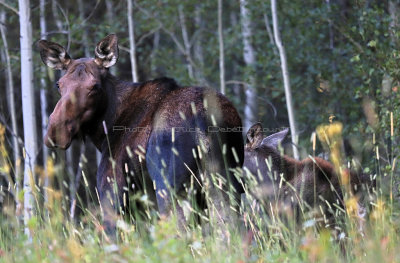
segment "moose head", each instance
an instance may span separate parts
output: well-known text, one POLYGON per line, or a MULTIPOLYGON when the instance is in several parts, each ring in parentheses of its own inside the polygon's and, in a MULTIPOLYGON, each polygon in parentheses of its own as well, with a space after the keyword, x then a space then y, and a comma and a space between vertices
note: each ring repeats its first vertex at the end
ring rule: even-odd
POLYGON ((58 70, 63 70, 65 73, 56 84, 61 97, 56 105, 54 110, 49 118, 48 129, 44 139, 46 146, 67 149, 70 145, 73 139, 81 133, 83 125, 87 125, 91 122, 104 110, 107 103, 107 98, 104 87, 104 79, 108 73, 108 69, 115 64, 118 58, 118 50, 117 37, 114 33, 106 37, 98 43, 95 49, 95 58, 88 58, 72 59, 64 47, 56 43, 44 40, 40 40, 38 44, 42 61, 49 67, 58 70))
POLYGON ((245 152, 245 161, 244 166, 254 175, 258 174, 257 170, 263 173, 267 171, 273 171, 280 172, 282 163, 281 159, 281 155, 278 150, 278 146, 280 145, 287 135, 289 130, 287 128, 268 136, 264 138, 263 132, 263 128, 260 123, 256 123, 251 127, 247 133, 246 137, 245 152), (270 158, 272 162, 272 167, 267 167, 267 163, 264 160, 270 158))

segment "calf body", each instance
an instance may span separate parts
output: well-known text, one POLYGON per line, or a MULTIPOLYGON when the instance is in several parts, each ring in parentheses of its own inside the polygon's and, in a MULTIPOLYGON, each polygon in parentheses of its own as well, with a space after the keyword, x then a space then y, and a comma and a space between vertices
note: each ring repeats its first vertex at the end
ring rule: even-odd
MULTIPOLYGON (((113 229, 115 222, 113 216, 116 210, 127 205, 130 195, 142 191, 155 202, 161 215, 169 215, 173 206, 173 196, 186 198, 187 194, 185 187, 194 181, 193 189, 199 191, 211 176, 217 175, 225 181, 224 190, 232 189, 239 194, 243 190, 228 169, 243 165, 243 144, 240 132, 223 132, 227 129, 234 130, 241 126, 241 120, 236 110, 226 97, 212 90, 195 87, 179 87, 173 79, 163 78, 141 83, 133 83, 121 81, 112 76, 107 69, 116 62, 118 55, 117 37, 111 34, 96 45, 96 57, 73 60, 60 45, 43 40, 39 42, 42 59, 49 67, 66 70, 65 75, 58 81, 61 97, 49 119, 48 132, 44 139, 47 146, 54 147, 67 148, 73 139, 79 135, 88 136, 103 155, 97 173, 97 186, 105 215, 105 221, 109 229, 113 229)), ((218 202, 217 206, 228 201, 227 195, 218 191, 212 184, 210 188, 218 202)), ((183 213, 179 205, 175 205, 182 221, 183 213)))
MULTIPOLYGON (((249 189, 258 199, 269 207, 269 202, 276 203, 282 207, 289 206, 291 211, 295 211, 297 220, 302 213, 315 209, 318 211, 323 210, 325 223, 332 223, 335 212, 335 207, 344 208, 343 191, 343 187, 337 174, 332 164, 327 161, 317 157, 309 158, 299 161, 282 154, 278 151, 278 146, 287 134, 287 129, 264 138, 261 124, 254 124, 247 133, 247 141, 245 147, 245 152, 244 169, 247 174, 253 175, 256 181, 256 186, 249 189)), ((372 184, 365 175, 359 175, 350 171, 345 171, 349 177, 350 190, 353 194, 357 194, 361 189, 363 183, 372 184)))

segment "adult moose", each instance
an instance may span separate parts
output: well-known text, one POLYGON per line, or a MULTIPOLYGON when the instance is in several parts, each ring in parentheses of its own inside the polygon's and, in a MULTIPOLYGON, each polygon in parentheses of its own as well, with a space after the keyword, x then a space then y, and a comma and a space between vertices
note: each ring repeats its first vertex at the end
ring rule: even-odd
POLYGON ((241 132, 233 132, 241 126, 241 120, 236 110, 226 97, 212 90, 198 87, 179 87, 173 79, 164 78, 138 83, 132 83, 119 80, 109 73, 109 68, 117 62, 118 56, 117 36, 112 33, 99 42, 95 49, 95 58, 72 59, 63 47, 58 44, 43 40, 38 44, 43 62, 51 68, 65 71, 64 76, 60 78, 57 84, 61 97, 49 118, 48 131, 44 138, 45 144, 49 147, 68 148, 74 138, 88 136, 103 155, 97 173, 97 185, 103 210, 106 229, 113 230, 115 226, 114 216, 116 211, 127 204, 128 197, 132 192, 143 191, 156 203, 159 213, 168 217, 174 206, 178 212, 178 220, 181 224, 184 220, 181 206, 174 202, 173 196, 188 197, 184 187, 194 182, 194 191, 201 192, 201 186, 208 185, 213 205, 219 214, 220 223, 230 219, 227 191, 231 190, 238 196, 242 190, 229 169, 242 165, 244 153, 241 132), (222 191, 211 182, 222 183, 222 191), (217 180, 211 180, 217 173, 221 177, 217 180))
MULTIPOLYGON (((296 212, 295 219, 298 221, 302 212, 314 209, 318 211, 322 210, 324 214, 325 223, 329 225, 335 222, 334 217, 335 211, 335 207, 345 208, 343 186, 332 164, 325 160, 317 157, 309 158, 299 161, 282 154, 278 151, 278 146, 283 140, 288 132, 288 128, 264 138, 262 125, 259 122, 250 128, 247 134, 245 149, 245 153, 244 168, 247 178, 255 179, 256 186, 250 186, 249 191, 268 208, 275 207, 268 203, 277 204, 276 207, 281 213, 284 207, 289 208, 289 213, 296 212)), ((370 178, 363 174, 356 174, 355 172, 346 170, 346 172, 349 177, 349 191, 356 195, 361 193, 361 189, 365 186, 369 187, 374 185, 374 181, 371 182, 370 178)), ((364 213, 365 209, 357 202, 358 211, 364 213)))

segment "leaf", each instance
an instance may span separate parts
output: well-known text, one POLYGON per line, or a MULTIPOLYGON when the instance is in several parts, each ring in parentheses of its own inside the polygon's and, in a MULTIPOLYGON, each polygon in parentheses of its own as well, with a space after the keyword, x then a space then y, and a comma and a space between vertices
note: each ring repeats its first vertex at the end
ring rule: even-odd
POLYGON ((376 47, 377 45, 377 41, 375 40, 371 40, 367 45, 367 46, 372 47, 376 47))

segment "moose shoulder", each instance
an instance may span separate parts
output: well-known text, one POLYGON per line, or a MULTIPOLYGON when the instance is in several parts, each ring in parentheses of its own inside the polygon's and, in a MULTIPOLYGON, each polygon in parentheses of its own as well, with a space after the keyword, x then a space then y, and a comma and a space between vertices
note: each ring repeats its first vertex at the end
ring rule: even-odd
MULTIPOLYGON (((61 45, 43 40, 39 41, 40 53, 43 61, 47 66, 60 70, 65 70, 65 74, 57 83, 61 97, 49 119, 48 130, 44 140, 48 147, 68 148, 74 138, 88 136, 103 154, 97 175, 97 186, 105 215, 105 222, 113 228, 115 221, 111 215, 130 199, 126 196, 141 190, 156 202, 160 214, 168 216, 174 206, 178 210, 179 219, 184 221, 182 210, 177 203, 173 206, 173 192, 180 196, 187 196, 184 185, 189 185, 193 176, 207 180, 209 176, 219 174, 225 183, 223 190, 232 189, 239 194, 242 189, 229 170, 243 164, 244 148, 240 132, 220 132, 224 130, 240 130, 241 120, 235 108, 227 98, 213 90, 196 87, 179 87, 173 79, 163 78, 141 83, 133 83, 121 81, 111 75, 108 69, 116 63, 118 56, 117 36, 109 35, 98 43, 95 49, 95 58, 72 59, 61 45)), ((216 209, 224 210, 229 199, 226 194, 217 192, 217 187, 210 186, 215 193, 216 209)), ((197 182, 193 188, 199 188, 203 182, 197 182)), ((224 217, 229 217, 227 210, 224 217)))
MULTIPOLYGON (((250 128, 247 134, 245 149, 244 169, 246 178, 252 178, 256 186, 250 187, 249 191, 256 196, 257 199, 263 202, 282 202, 296 209, 299 214, 299 208, 304 212, 303 208, 315 208, 319 209, 323 208, 325 215, 328 219, 333 216, 334 211, 331 209, 333 204, 343 208, 344 206, 342 185, 338 176, 335 172, 333 165, 327 161, 317 157, 308 158, 301 161, 296 160, 280 153, 278 147, 288 133, 288 128, 264 138, 261 124, 257 123, 250 128)), ((363 184, 371 185, 371 182, 367 176, 350 171, 346 171, 349 175, 350 188, 353 194, 360 193, 363 184)))

